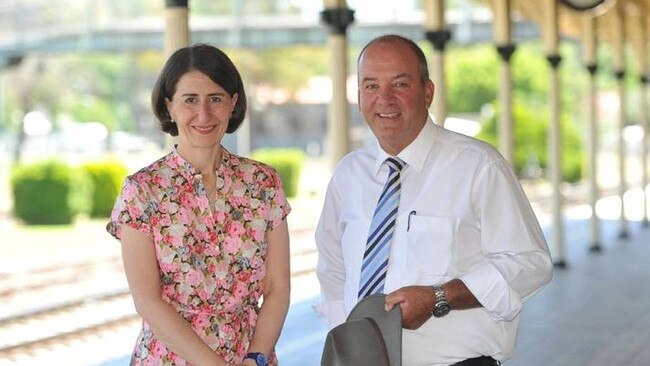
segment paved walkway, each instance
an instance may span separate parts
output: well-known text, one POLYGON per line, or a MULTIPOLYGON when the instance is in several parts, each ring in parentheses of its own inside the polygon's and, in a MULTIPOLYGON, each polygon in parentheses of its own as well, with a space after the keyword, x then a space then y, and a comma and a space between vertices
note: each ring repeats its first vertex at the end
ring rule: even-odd
POLYGON ((644 227, 638 222, 631 222, 630 239, 622 240, 617 239, 618 222, 603 221, 603 252, 591 254, 587 249, 589 227, 586 219, 567 222, 567 256, 569 265, 567 269, 557 270, 551 283, 527 304, 523 313, 516 352, 506 365, 519 366, 542 365, 546 366, 611 365, 650 365, 650 312, 650 264, 650 229, 644 227))

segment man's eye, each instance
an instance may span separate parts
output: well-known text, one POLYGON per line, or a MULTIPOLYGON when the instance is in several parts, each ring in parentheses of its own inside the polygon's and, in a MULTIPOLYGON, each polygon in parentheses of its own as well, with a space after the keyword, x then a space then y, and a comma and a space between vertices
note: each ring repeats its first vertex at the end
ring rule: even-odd
POLYGON ((404 82, 396 82, 395 85, 397 87, 407 87, 408 85, 408 83, 404 82))
POLYGON ((372 90, 377 89, 377 85, 373 84, 369 84, 364 87, 365 90, 372 90))

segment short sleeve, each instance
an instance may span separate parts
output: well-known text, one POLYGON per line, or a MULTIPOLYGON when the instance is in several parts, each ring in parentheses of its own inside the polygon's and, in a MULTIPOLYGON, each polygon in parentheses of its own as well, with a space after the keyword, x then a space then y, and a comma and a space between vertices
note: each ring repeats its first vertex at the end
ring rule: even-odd
POLYGON ((275 169, 269 167, 267 171, 268 177, 270 181, 269 193, 267 196, 269 200, 268 204, 269 208, 269 214, 267 220, 267 230, 271 230, 280 224, 284 220, 291 210, 291 208, 288 202, 283 188, 282 181, 275 169))
POLYGON ((124 182, 121 192, 117 199, 111 214, 110 220, 106 227, 107 231, 116 239, 121 240, 121 229, 122 225, 126 225, 143 233, 149 237, 153 237, 152 229, 150 223, 151 214, 155 211, 152 208, 150 195, 147 195, 141 184, 131 177, 127 177, 124 182))

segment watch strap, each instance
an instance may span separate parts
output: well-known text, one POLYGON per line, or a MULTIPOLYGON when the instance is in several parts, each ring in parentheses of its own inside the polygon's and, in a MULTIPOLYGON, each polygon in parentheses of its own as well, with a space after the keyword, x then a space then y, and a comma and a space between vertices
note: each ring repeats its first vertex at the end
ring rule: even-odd
POLYGON ((444 289, 441 285, 435 285, 433 287, 435 299, 435 303, 431 313, 436 317, 440 317, 444 316, 448 314, 450 310, 450 305, 447 299, 445 294, 444 289))

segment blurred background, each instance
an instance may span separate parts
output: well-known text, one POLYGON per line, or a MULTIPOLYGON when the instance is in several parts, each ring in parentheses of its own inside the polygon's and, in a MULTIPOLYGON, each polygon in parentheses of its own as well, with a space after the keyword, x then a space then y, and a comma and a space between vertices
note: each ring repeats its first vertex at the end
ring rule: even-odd
MULTIPOLYGON (((227 51, 244 77, 250 110, 243 127, 223 142, 231 152, 269 162, 281 173, 291 205, 292 305, 277 351, 282 365, 318 365, 326 331, 311 308, 319 296, 315 276, 316 251, 313 236, 327 183, 342 146, 331 134, 337 112, 345 121, 344 153, 373 139, 359 113, 356 98, 356 56, 365 42, 383 33, 397 33, 413 38, 423 47, 433 69, 443 65, 436 92, 445 107, 434 105, 432 113, 446 128, 485 140, 501 150, 515 168, 545 230, 561 275, 552 284, 564 289, 567 281, 585 291, 593 284, 570 276, 599 273, 604 266, 588 259, 624 239, 632 243, 648 239, 648 232, 636 229, 647 226, 647 58, 634 54, 647 43, 647 38, 628 46, 606 31, 589 60, 581 28, 575 25, 585 19, 602 19, 602 27, 617 28, 607 17, 633 7, 643 21, 636 26, 629 19, 623 28, 647 33, 647 3, 643 0, 578 2, 541 1, 538 10, 527 1, 413 0, 334 1, 306 0, 201 0, 181 1, 143 0, 1 0, 0 5, 0 365, 126 365, 139 328, 122 269, 119 246, 103 229, 125 176, 163 156, 173 142, 159 131, 150 109, 150 91, 169 51, 169 29, 176 8, 184 9, 190 42, 210 42, 227 51), (495 19, 504 3, 509 11, 507 38, 500 38, 495 19), (560 41, 549 49, 546 19, 560 19, 555 36, 560 41), (333 20, 322 13, 326 9, 353 10, 353 18, 333 20), (502 141, 504 113, 512 120, 511 145, 502 141), (547 6, 561 8, 548 18, 534 16, 537 10, 548 11, 547 6), (344 52, 336 65, 336 41, 343 37, 344 52), (503 99, 503 75, 508 75, 507 98, 503 99), (430 20, 435 13, 444 15, 442 24, 430 20), (548 67, 561 54, 561 64, 548 67), (562 88, 550 81, 557 75, 562 88)), ((609 365, 611 355, 632 354, 630 364, 645 364, 639 346, 626 342, 631 354, 617 349, 604 353, 599 339, 588 339, 582 326, 593 318, 585 318, 568 334, 581 354, 570 353, 561 338, 551 345, 563 358, 552 360, 541 357, 537 340, 553 338, 542 309, 564 297, 552 288, 532 304, 531 326, 522 328, 521 348, 508 365, 609 365)), ((650 253, 646 251, 609 256, 609 265, 637 269, 632 260, 650 253)), ((639 283, 649 284, 646 267, 631 274, 639 283)), ((639 316, 630 311, 628 322, 618 322, 621 331, 639 316)), ((572 319, 575 311, 570 305, 559 319, 572 319)), ((644 307, 650 300, 642 296, 634 304, 644 307)), ((604 313, 610 303, 593 309, 604 313)))

